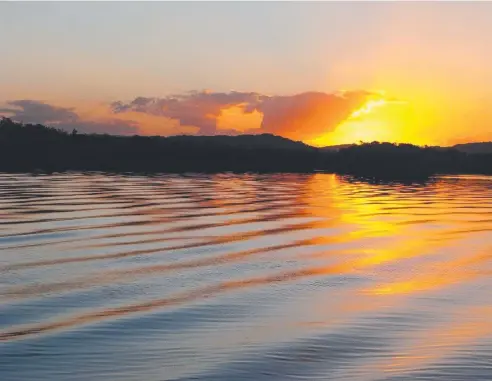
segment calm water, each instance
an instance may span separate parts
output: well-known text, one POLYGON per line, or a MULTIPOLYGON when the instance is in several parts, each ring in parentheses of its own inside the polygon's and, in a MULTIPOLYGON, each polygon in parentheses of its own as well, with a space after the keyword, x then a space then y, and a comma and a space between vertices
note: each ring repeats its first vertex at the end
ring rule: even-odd
POLYGON ((327 174, 286 175, 134 176, 95 174, 65 174, 40 176, 0 174, 0 380, 281 380, 492 380, 492 177, 476 176, 439 177, 425 184, 373 184, 327 174))

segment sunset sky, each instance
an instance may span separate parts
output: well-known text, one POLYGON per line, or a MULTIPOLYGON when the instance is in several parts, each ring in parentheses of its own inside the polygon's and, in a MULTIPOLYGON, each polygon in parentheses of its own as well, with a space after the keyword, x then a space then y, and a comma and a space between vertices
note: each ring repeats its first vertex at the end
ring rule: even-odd
POLYGON ((254 2, 174 3, 148 2, 26 3, 4 2, 0 4, 0 35, 2 51, 0 70, 0 114, 20 121, 46 124, 69 130, 134 135, 273 133, 319 146, 372 140, 447 145, 464 142, 492 140, 492 2, 356 2, 268 3, 254 2))

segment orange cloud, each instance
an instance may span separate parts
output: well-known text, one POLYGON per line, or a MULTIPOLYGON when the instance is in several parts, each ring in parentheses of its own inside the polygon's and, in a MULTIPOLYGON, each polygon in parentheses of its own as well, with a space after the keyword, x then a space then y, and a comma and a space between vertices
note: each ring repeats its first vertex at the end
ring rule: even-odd
POLYGON ((337 125, 365 103, 371 93, 363 91, 358 91, 330 94, 319 92, 309 92, 288 96, 269 96, 252 92, 242 92, 216 93, 208 91, 191 93, 163 98, 154 98, 138 97, 130 102, 116 102, 112 104, 113 112, 118 115, 132 113, 137 113, 178 120, 180 125, 194 126, 198 129, 197 134, 210 135, 218 132, 222 133, 235 134, 239 132, 258 133, 271 133, 298 140, 304 140, 315 137, 335 129, 337 125))
POLYGON ((355 110, 362 106, 366 101, 369 93, 361 91, 359 92, 350 92, 339 94, 329 94, 318 92, 311 92, 299 94, 291 96, 280 96, 270 97, 263 102, 258 106, 258 110, 263 113, 262 129, 266 132, 277 134, 286 137, 297 140, 308 140, 332 131, 355 110))
POLYGON ((242 105, 233 106, 222 109, 220 114, 217 119, 217 130, 244 132, 250 133, 254 130, 258 130, 262 128, 262 123, 263 115, 259 111, 255 110, 251 112, 245 112, 244 107, 247 105, 241 104, 242 105))

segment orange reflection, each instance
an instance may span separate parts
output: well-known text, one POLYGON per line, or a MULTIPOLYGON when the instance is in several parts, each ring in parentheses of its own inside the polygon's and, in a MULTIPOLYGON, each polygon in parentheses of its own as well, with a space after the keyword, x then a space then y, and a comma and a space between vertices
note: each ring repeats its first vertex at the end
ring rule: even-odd
POLYGON ((485 263, 492 258, 492 253, 487 253, 475 255, 469 258, 460 258, 444 263, 440 263, 438 267, 434 264, 422 267, 419 273, 407 280, 392 282, 377 286, 365 292, 376 295, 384 295, 407 294, 426 291, 453 285, 463 281, 472 280, 484 274, 480 269, 473 268, 474 265, 485 263))
POLYGON ((422 369, 427 365, 434 363, 443 358, 451 354, 462 346, 468 345, 492 334, 492 324, 490 324, 490 316, 492 316, 492 307, 488 306, 478 306, 454 313, 453 319, 449 323, 441 324, 437 328, 423 330, 404 342, 404 346, 400 345, 400 350, 394 351, 392 356, 387 360, 379 361, 366 364, 364 368, 364 373, 384 373, 401 374, 416 370, 422 369))

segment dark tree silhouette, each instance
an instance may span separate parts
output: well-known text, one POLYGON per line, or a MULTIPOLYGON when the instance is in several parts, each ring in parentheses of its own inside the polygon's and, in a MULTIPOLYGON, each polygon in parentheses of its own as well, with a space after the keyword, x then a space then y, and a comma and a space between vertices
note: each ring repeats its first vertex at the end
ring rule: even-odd
POLYGON ((338 150, 318 149, 305 144, 269 134, 230 136, 173 136, 169 137, 147 136, 114 136, 106 134, 81 134, 75 130, 69 133, 48 126, 18 123, 3 117, 0 121, 0 171, 64 171, 69 170, 135 172, 259 172, 299 172, 326 171, 367 177, 390 178, 413 178, 426 177, 438 173, 475 173, 492 174, 492 154, 483 153, 477 154, 461 152, 456 149, 433 147, 420 147, 409 144, 396 144, 376 142, 345 147, 338 150))

